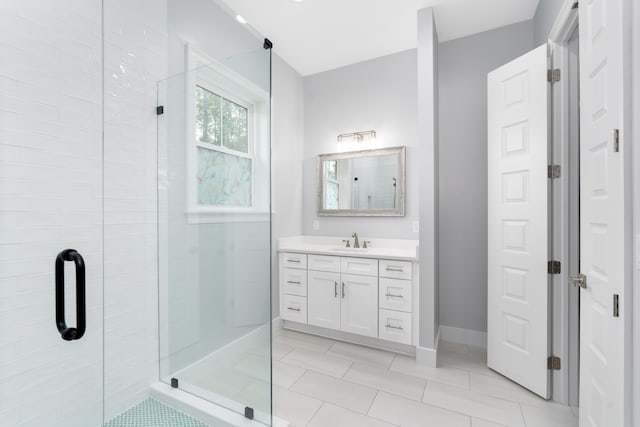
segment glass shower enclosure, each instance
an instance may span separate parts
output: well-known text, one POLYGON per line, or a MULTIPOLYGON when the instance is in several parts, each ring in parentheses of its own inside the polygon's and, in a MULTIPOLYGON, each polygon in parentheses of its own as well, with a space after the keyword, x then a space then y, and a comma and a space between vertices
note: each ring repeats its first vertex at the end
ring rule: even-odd
POLYGON ((176 56, 183 55, 186 70, 158 83, 159 125, 159 201, 160 375, 162 381, 267 424, 271 420, 270 299, 270 71, 271 51, 267 42, 257 46, 254 38, 245 32, 234 37, 236 44, 242 46, 231 55, 209 51, 181 39, 176 41, 176 56))
POLYGON ((218 0, 34 0, 24 1, 0 0, 0 425, 16 427, 126 427, 130 425, 202 425, 170 407, 172 401, 163 397, 162 387, 220 406, 263 425, 271 425, 270 198, 270 129, 271 53, 269 44, 218 0))

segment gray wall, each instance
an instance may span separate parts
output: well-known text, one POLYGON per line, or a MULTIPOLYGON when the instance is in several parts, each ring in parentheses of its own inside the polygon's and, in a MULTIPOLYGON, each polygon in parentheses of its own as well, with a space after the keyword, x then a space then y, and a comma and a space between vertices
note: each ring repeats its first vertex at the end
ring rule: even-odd
MULTIPOLYGON (((634 255, 635 264, 633 286, 633 338, 633 398, 635 403, 633 407, 633 421, 632 425, 636 426, 640 425, 640 382, 640 332, 640 295, 640 253, 638 244, 636 243, 634 255)), ((632 117, 638 117, 640 113, 640 28, 637 24, 632 29, 632 70, 631 75, 632 93, 632 117)), ((633 202, 634 234, 636 242, 640 242, 640 150, 634 149, 632 153, 633 157, 632 163, 633 179, 633 202)), ((633 147, 640 147, 640 120, 633 120, 632 129, 633 147)), ((640 2, 632 2, 632 20, 636 23, 640 22, 640 2)))
MULTIPOLYGON (((438 194, 439 165, 438 160, 439 133, 438 124, 439 111, 438 106, 439 93, 438 76, 438 42, 437 33, 432 7, 418 10, 418 64, 418 107, 417 111, 419 120, 418 129, 420 176, 420 299, 419 305, 420 315, 419 347, 435 348, 439 326, 438 285, 438 261, 439 257, 438 244, 439 235, 438 214, 439 199, 438 194)), ((420 362, 420 352, 417 358, 420 362)))
POLYGON ((533 39, 534 47, 540 46, 546 42, 550 31, 561 7, 565 0, 540 0, 533 20, 533 39))
POLYGON ((419 205, 416 118, 417 101, 416 50, 411 50, 313 75, 304 77, 304 235, 349 236, 355 231, 363 238, 395 238, 418 239, 418 234, 412 232, 411 222, 418 220, 419 205), (407 182, 406 217, 379 218, 317 217, 317 154, 394 146, 407 145, 407 182), (374 129, 378 137, 374 143, 364 143, 357 146, 337 143, 337 135, 344 133, 374 129), (313 230, 313 220, 320 220, 320 230, 313 230))
POLYGON ((486 332, 487 302, 487 89, 486 81, 487 73, 532 49, 533 45, 532 21, 528 21, 440 44, 438 49, 439 85, 440 94, 439 103, 439 207, 439 288, 440 324, 448 326, 486 332))
MULTIPOLYGON (((278 56, 274 54, 272 68, 272 209, 273 213, 272 220, 272 317, 279 317, 279 291, 278 268, 276 245, 279 238, 287 236, 299 235, 303 233, 302 221, 303 193, 303 81, 301 76, 283 60, 278 56)), ((273 50, 277 53, 277 45, 273 50)))

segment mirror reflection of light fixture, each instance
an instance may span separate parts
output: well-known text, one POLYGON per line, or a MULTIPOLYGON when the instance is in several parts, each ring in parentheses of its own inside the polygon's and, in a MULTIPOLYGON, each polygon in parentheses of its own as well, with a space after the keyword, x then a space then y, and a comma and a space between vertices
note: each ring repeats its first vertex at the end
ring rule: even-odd
POLYGON ((376 137, 376 130, 371 130, 369 131, 365 131, 349 133, 342 134, 338 135, 337 139, 338 143, 342 143, 345 139, 350 138, 354 141, 360 143, 364 142, 366 140, 374 140, 376 137))

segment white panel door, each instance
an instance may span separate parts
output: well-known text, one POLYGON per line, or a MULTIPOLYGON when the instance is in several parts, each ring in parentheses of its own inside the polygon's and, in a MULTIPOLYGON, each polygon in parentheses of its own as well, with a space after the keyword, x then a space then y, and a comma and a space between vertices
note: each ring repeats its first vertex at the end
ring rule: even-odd
POLYGON ((548 217, 547 186, 548 142, 547 138, 548 84, 546 80, 548 46, 544 45, 489 73, 488 78, 488 366, 543 397, 549 398, 549 376, 547 368, 548 346, 548 217))
POLYGON ((338 273, 313 271, 309 269, 307 280, 308 287, 307 291, 308 317, 308 324, 333 329, 340 329, 340 300, 341 296, 340 281, 340 274, 338 273))
POLYGON ((624 386, 625 363, 624 356, 625 311, 623 305, 625 276, 628 266, 625 262, 625 215, 632 207, 625 198, 625 175, 627 171, 623 158, 628 155, 630 147, 625 142, 623 123, 623 0, 586 0, 579 5, 581 129, 580 156, 581 273, 587 275, 587 288, 581 289, 580 306, 580 426, 624 426, 625 401, 624 386), (619 294, 620 317, 613 317, 613 294, 619 294), (620 145, 617 153, 614 146, 614 129, 620 129, 620 145))
POLYGON ((378 278, 373 276, 366 276, 343 274, 341 276, 341 329, 346 332, 373 337, 378 337, 378 278))

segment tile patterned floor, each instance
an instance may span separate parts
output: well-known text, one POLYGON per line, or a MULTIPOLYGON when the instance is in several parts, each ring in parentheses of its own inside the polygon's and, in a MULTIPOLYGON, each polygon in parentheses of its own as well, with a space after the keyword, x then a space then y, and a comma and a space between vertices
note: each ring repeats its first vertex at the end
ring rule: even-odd
POLYGON ((273 401, 274 415, 287 420, 295 427, 375 427, 404 426, 488 427, 511 426, 540 427, 578 427, 578 420, 571 408, 544 400, 487 368, 485 351, 457 344, 440 342, 438 369, 416 364, 415 359, 391 353, 285 330, 273 340, 273 401))
POLYGON ((167 406, 153 399, 146 399, 115 418, 105 423, 103 427, 207 427, 207 425, 185 414, 167 406))

